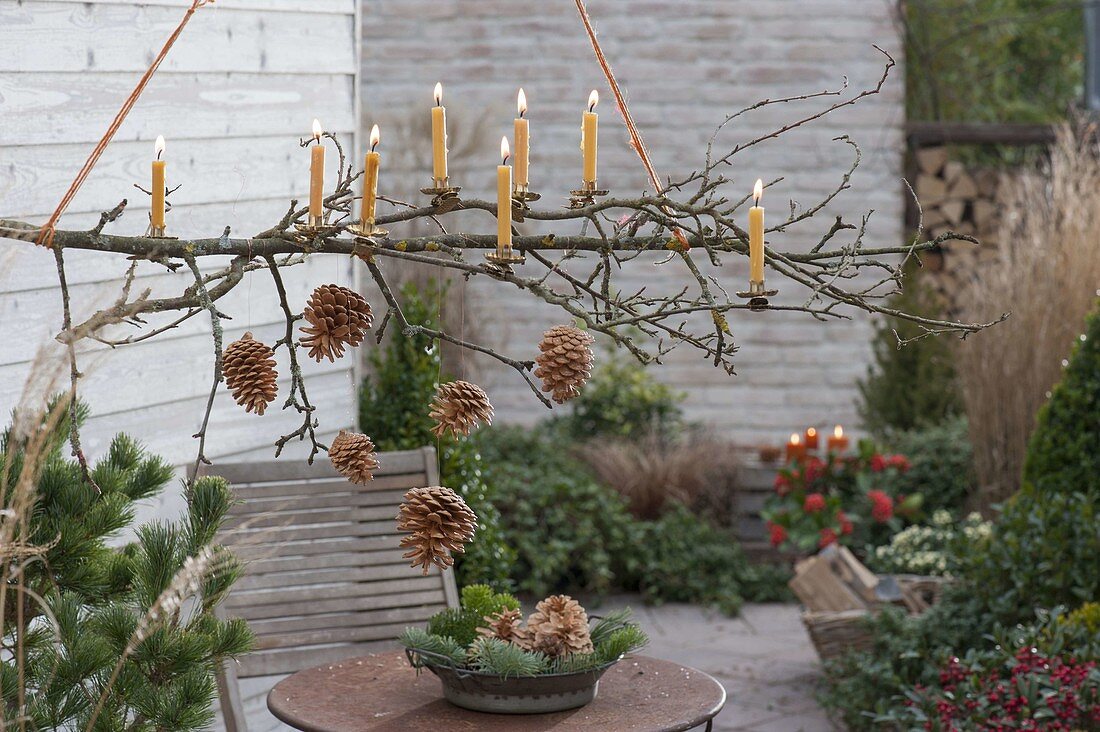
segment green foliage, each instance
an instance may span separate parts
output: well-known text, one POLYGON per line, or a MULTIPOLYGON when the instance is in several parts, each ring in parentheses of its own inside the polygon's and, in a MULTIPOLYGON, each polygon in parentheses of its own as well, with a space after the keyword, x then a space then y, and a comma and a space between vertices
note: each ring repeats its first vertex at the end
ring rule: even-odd
POLYGON ((1100 385, 1100 299, 1096 307, 1087 318, 1083 332, 1075 346, 1060 382, 1054 388, 1050 399, 1039 412, 1037 426, 1031 437, 1024 469, 1024 493, 1040 491, 1042 486, 1060 486, 1067 490, 1086 491, 1095 496, 1100 496, 1100 385))
POLYGON ((1092 637, 1100 639, 1100 602, 1092 601, 1083 604, 1060 620, 1060 625, 1068 626, 1082 631, 1092 637))
MULTIPOLYGON (((921 326, 909 321, 887 316, 877 320, 872 346, 873 358, 865 379, 859 381, 860 396, 859 411, 866 429, 881 439, 886 439, 894 433, 914 430, 939 424, 949 417, 961 413, 961 403, 949 343, 942 337, 927 336, 921 326), (899 347, 898 338, 910 342, 899 347)), ((890 298, 887 306, 901 311, 939 318, 942 308, 934 295, 921 282, 914 266, 906 270, 906 288, 890 298)))
POLYGON ((545 431, 516 428, 494 428, 479 432, 477 443, 485 461, 485 473, 501 513, 505 541, 516 550, 516 558, 510 569, 519 590, 541 596, 572 589, 608 593, 614 585, 614 558, 631 551, 633 522, 624 501, 617 493, 596 483, 579 462, 568 455, 568 449, 545 431))
POLYGON ((1000 122, 1050 122, 1061 118, 1071 102, 1079 98, 1082 79, 1084 43, 1080 3, 1066 3, 1059 0, 922 0, 905 4, 907 112, 909 119, 1000 122))
MULTIPOLYGON (((359 396, 359 428, 372 437, 379 450, 416 449, 426 445, 436 445, 439 452, 441 482, 456 491, 479 517, 476 537, 456 559, 456 572, 459 583, 485 582, 504 587, 509 581, 506 567, 513 561, 513 551, 503 540, 498 528, 499 513, 481 473, 481 457, 469 441, 448 437, 439 439, 431 431, 432 424, 428 408, 440 380, 449 378, 441 373, 441 353, 438 344, 424 334, 408 335, 397 332, 384 348, 372 350, 369 357, 370 373, 361 384, 359 396)), ((403 311, 409 322, 431 327, 438 326, 437 305, 444 293, 437 284, 422 290, 410 281, 401 289, 403 311)))
POLYGON ((460 608, 449 608, 439 612, 428 619, 428 633, 452 639, 463 647, 468 646, 478 636, 477 629, 484 624, 484 618, 506 609, 513 610, 519 609, 519 601, 510 593, 496 593, 488 586, 481 583, 464 587, 462 591, 460 608))
POLYGON ((909 470, 891 477, 892 493, 909 495, 919 492, 924 500, 923 507, 927 512, 942 509, 958 512, 962 510, 976 481, 973 459, 973 448, 969 439, 966 418, 957 415, 940 423, 895 434, 891 440, 892 448, 909 459, 909 470))
POLYGON ((638 521, 628 512, 624 499, 615 491, 596 482, 583 465, 569 454, 568 444, 548 430, 495 427, 481 432, 477 442, 486 462, 485 471, 503 515, 502 527, 508 543, 518 551, 512 574, 520 590, 541 596, 557 592, 582 590, 602 594, 618 589, 643 592, 648 602, 686 601, 712 603, 734 613, 744 599, 769 600, 785 597, 785 570, 749 565, 733 537, 677 504, 655 521, 638 521))
POLYGON ((544 653, 527 651, 511 643, 492 637, 479 637, 470 646, 468 652, 469 665, 475 670, 495 674, 503 678, 527 676, 535 676, 547 672, 549 665, 549 660, 544 653))
MULTIPOLYGON (((200 730, 209 726, 215 694, 214 670, 225 658, 247 653, 253 639, 243 620, 218 620, 212 611, 240 574, 240 566, 227 550, 210 545, 233 500, 226 481, 215 478, 200 479, 186 494, 187 513, 180 521, 151 523, 136 528, 134 541, 118 548, 119 535, 134 526, 135 502, 160 494, 173 476, 169 465, 126 436, 115 437, 105 457, 91 467, 100 494, 84 481, 79 465, 62 454, 69 420, 62 420, 47 441, 45 450, 29 455, 34 440, 18 442, 6 431, 0 461, 0 485, 6 486, 5 505, 14 505, 17 491, 24 491, 16 479, 27 461, 38 468, 26 537, 31 545, 45 548, 40 557, 23 565, 22 584, 42 600, 27 600, 21 624, 12 609, 17 595, 10 587, 2 643, 12 649, 20 636, 24 649, 22 689, 27 699, 27 730, 86 729, 102 696, 102 710, 91 728, 98 730, 200 730), (211 568, 199 578, 196 604, 164 604, 163 597, 189 559, 205 551, 212 555, 211 568), (107 680, 117 671, 117 680, 108 687, 107 680)), ((16 714, 20 675, 10 654, 0 659, 0 687, 8 720, 16 714)))
MULTIPOLYGON (((443 662, 447 662, 456 667, 463 667, 466 662, 466 649, 451 637, 437 635, 418 627, 407 627, 399 638, 399 642, 407 648, 435 654, 444 658, 443 662)), ((418 668, 431 663, 422 656, 413 655, 413 662, 418 668)))
POLYGON ((572 439, 581 441, 598 437, 616 437, 635 439, 654 433, 669 441, 682 433, 685 425, 680 405, 685 395, 655 380, 647 369, 634 360, 612 355, 596 369, 593 376, 577 398, 572 401, 572 413, 560 418, 557 427, 572 439))

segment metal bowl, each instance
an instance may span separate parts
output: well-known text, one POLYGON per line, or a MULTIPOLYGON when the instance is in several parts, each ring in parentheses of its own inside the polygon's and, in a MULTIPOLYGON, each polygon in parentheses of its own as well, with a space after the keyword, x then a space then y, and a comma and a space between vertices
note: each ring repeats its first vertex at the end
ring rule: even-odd
POLYGON ((539 714, 573 709, 590 703, 596 697, 600 677, 614 662, 583 672, 548 674, 531 677, 507 677, 454 667, 442 656, 409 649, 405 652, 414 667, 426 667, 439 678, 442 684, 444 697, 454 705, 475 711, 502 714, 539 714))

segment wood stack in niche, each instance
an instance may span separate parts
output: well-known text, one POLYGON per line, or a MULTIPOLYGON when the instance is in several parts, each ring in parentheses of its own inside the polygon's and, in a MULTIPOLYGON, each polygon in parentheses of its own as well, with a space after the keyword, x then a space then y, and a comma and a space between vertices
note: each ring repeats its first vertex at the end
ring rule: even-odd
POLYGON ((990 250, 995 247, 1000 207, 998 198, 1001 180, 1000 172, 989 168, 969 168, 960 161, 951 159, 947 146, 918 148, 914 153, 917 174, 914 188, 923 211, 924 238, 931 240, 948 231, 974 236, 981 242, 980 246, 960 241, 947 242, 938 250, 921 256, 929 276, 923 278, 926 283, 945 297, 948 310, 953 310, 954 300, 952 294, 974 274, 978 266, 981 250, 990 250))

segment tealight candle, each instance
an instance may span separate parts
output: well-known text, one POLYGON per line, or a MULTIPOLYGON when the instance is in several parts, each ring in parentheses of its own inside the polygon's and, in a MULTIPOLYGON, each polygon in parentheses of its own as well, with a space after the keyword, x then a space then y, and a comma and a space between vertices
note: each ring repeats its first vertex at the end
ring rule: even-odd
POLYGON ((801 443, 801 439, 799 433, 792 433, 789 441, 786 447, 786 459, 788 463, 801 460, 805 455, 805 446, 801 443))
POLYGON ((325 167, 325 148, 321 143, 323 129, 318 120, 314 118, 313 125, 313 135, 315 143, 311 151, 311 168, 309 213, 310 225, 321 225, 323 214, 324 171, 325 167))
POLYGON ((599 96, 597 90, 592 90, 588 102, 588 110, 583 113, 582 125, 583 174, 582 179, 586 187, 595 188, 597 177, 597 152, 598 114, 594 112, 599 100, 599 96))
POLYGON ((827 443, 827 448, 829 452, 843 452, 849 447, 849 440, 844 434, 842 426, 838 424, 834 427, 833 435, 828 438, 827 443))
POLYGON ((435 105, 432 110, 433 167, 433 175, 434 183, 437 188, 442 188, 446 186, 448 177, 447 146, 447 136, 445 108, 442 104, 442 84, 437 82, 434 92, 435 105))
POLYGON ((497 175, 498 191, 497 219, 498 225, 497 255, 503 257, 511 256, 512 240, 511 221, 512 168, 508 163, 510 156, 510 151, 507 137, 502 137, 501 144, 501 154, 502 162, 498 167, 497 175))
POLYGON ((166 146, 164 136, 158 136, 155 142, 155 157, 152 163, 152 180, 151 191, 152 201, 151 224, 154 235, 162 236, 166 227, 166 161, 162 159, 166 146))
POLYGON ((527 109, 527 103, 524 90, 520 87, 517 98, 517 105, 518 115, 514 122, 515 159, 514 168, 514 187, 516 192, 526 193, 529 185, 529 124, 525 116, 527 109))
POLYGON ((813 427, 808 427, 805 431, 805 435, 804 442, 807 450, 817 450, 819 446, 819 440, 818 431, 813 427))

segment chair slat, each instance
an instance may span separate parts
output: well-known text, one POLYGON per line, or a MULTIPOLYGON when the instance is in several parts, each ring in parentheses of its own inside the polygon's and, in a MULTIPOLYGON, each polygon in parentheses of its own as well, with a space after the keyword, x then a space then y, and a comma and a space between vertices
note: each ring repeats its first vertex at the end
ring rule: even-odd
MULTIPOLYGON (((273 481, 286 481, 328 479, 341 479, 340 475, 331 465, 327 459, 321 459, 310 465, 303 461, 267 461, 247 463, 227 463, 204 467, 201 472, 224 477, 231 483, 252 484, 273 481)), ((375 473, 378 477, 399 474, 418 473, 422 475, 426 473, 426 462, 425 453, 421 450, 411 450, 379 453, 379 468, 375 473)))
POLYGON ((299 648, 303 646, 337 643, 350 643, 379 640, 395 640, 409 624, 424 622, 429 616, 416 609, 398 622, 353 628, 332 628, 273 636, 264 636, 257 639, 257 651, 285 648, 299 648))
POLYGON ((328 570, 315 570, 292 573, 281 573, 274 575, 245 575, 234 588, 233 594, 239 603, 256 604, 267 604, 264 600, 268 594, 290 600, 297 598, 297 593, 307 596, 334 597, 341 586, 356 587, 364 583, 392 579, 406 579, 420 575, 398 554, 396 562, 361 568, 339 568, 328 570))
POLYGON ((246 589, 265 586, 267 582, 276 583, 277 587, 286 573, 311 572, 323 572, 327 570, 343 568, 358 569, 363 567, 408 562, 403 558, 404 550, 399 548, 372 552, 346 552, 306 557, 276 558, 259 560, 248 564, 245 576, 240 579, 235 587, 246 589), (265 584, 251 584, 261 582, 265 584))
MULTIPOLYGON (((253 515, 262 515, 273 512, 294 512, 301 509, 344 508, 353 508, 385 505, 398 506, 408 488, 403 486, 394 489, 365 491, 350 493, 346 492, 320 495, 311 494, 303 495, 248 498, 233 506, 229 515, 235 518, 253 515)), ((241 498, 239 491, 235 488, 238 498, 241 498)))
POLYGON ((255 653, 242 657, 238 677, 251 677, 293 673, 307 667, 340 662, 350 657, 361 656, 381 651, 392 650, 397 645, 393 639, 349 644, 338 644, 333 646, 255 653))
POLYGON ((419 622, 408 618, 422 615, 421 620, 425 620, 436 612, 445 608, 444 604, 440 603, 363 611, 353 614, 336 614, 278 618, 255 620, 249 623, 251 630, 258 636, 271 635, 329 628, 353 628, 408 620, 409 624, 419 622))
POLYGON ((257 606, 229 607, 226 611, 235 616, 248 620, 330 613, 355 613, 367 610, 420 605, 438 602, 441 596, 440 590, 434 589, 429 585, 421 585, 430 589, 400 591, 394 594, 380 595, 347 596, 334 599, 316 599, 298 602, 257 606))
POLYGON ((276 527, 301 526, 311 525, 384 520, 391 521, 397 517, 397 511, 392 504, 359 508, 346 508, 282 510, 274 510, 261 514, 232 517, 226 521, 225 526, 229 528, 254 529, 276 527))

